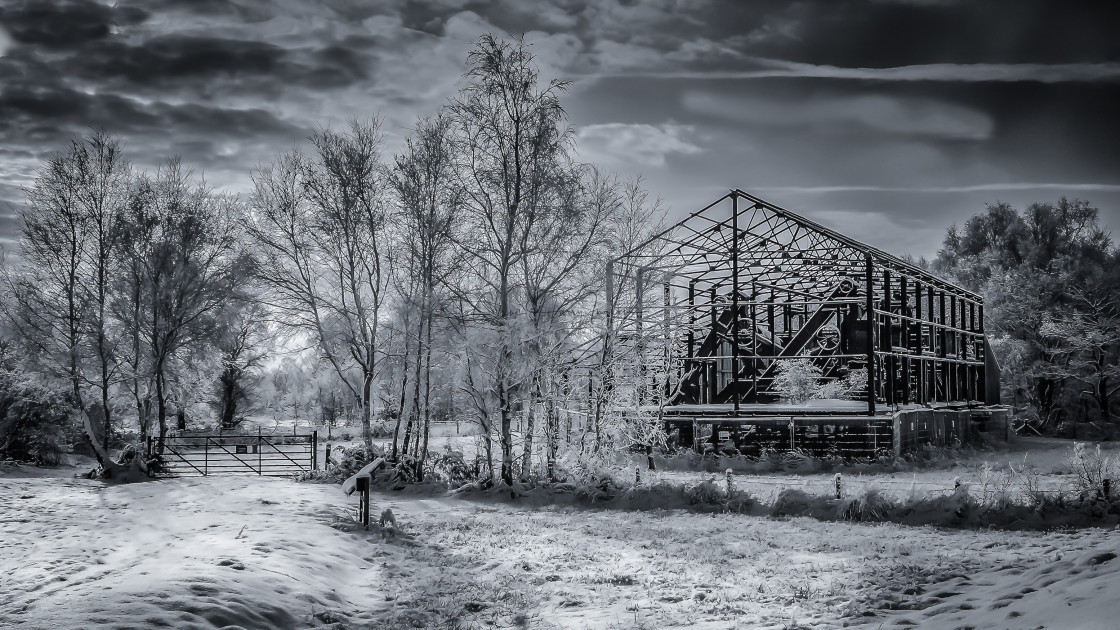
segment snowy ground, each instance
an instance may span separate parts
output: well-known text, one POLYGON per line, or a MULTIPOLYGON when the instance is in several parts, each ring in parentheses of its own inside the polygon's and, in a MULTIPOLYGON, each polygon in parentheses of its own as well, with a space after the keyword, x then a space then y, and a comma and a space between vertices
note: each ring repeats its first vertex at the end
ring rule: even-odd
POLYGON ((350 513, 356 505, 333 486, 247 478, 194 478, 120 486, 55 476, 33 468, 0 466, 0 627, 41 628, 364 628, 433 627, 636 628, 897 628, 1113 628, 1120 615, 1120 531, 1090 530, 1043 533, 949 530, 659 511, 642 513, 564 508, 540 509, 394 494, 374 496, 374 514, 389 506, 404 532, 391 540, 355 527, 350 513))

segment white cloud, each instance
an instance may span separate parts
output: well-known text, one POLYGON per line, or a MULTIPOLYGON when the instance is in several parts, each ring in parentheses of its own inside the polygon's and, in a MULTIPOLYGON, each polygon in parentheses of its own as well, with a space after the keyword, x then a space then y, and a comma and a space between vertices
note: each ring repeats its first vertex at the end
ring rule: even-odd
POLYGON ((0 25, 0 57, 4 57, 13 46, 15 44, 4 28, 0 25))
POLYGON ((635 164, 654 167, 664 166, 667 155, 676 153, 685 155, 699 153, 703 150, 686 137, 693 134, 693 127, 671 123, 663 123, 659 125, 614 123, 586 125, 577 131, 577 145, 583 158, 593 161, 606 161, 622 165, 635 164))
POLYGON ((756 57, 751 59, 760 67, 747 70, 678 71, 662 70, 639 71, 635 70, 599 73, 592 78, 602 78, 620 76, 668 79, 741 80, 788 77, 883 81, 1015 82, 1033 82, 1050 83, 1116 81, 1120 79, 1120 63, 1016 64, 929 64, 876 68, 856 68, 808 64, 789 61, 756 57))
POLYGON ((1007 182, 952 186, 934 186, 900 187, 864 185, 810 186, 759 187, 754 190, 766 192, 789 193, 824 194, 847 192, 921 193, 932 194, 1017 191, 1050 190, 1077 192, 1120 192, 1120 185, 1096 183, 1059 183, 1007 182))
POLYGON ((825 130, 841 129, 846 125, 856 124, 866 128, 894 134, 909 134, 960 139, 981 140, 990 137, 994 123, 985 113, 965 107, 924 98, 896 97, 874 94, 855 96, 811 96, 794 100, 776 100, 751 97, 731 97, 698 91, 685 93, 683 104, 687 110, 732 120, 771 126, 814 127, 825 130))

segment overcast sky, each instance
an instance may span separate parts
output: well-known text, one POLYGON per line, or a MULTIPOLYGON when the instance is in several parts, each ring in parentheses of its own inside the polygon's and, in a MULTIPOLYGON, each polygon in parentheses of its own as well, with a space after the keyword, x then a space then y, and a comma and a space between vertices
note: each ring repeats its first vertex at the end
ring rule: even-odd
POLYGON ((251 168, 305 139, 314 129, 358 117, 383 116, 390 154, 399 147, 417 115, 433 114, 455 91, 471 41, 484 32, 526 34, 546 75, 575 81, 565 102, 581 157, 629 176, 643 172, 649 187, 681 217, 737 186, 894 253, 932 256, 948 228, 998 199, 1021 205, 1066 196, 1092 200, 1111 229, 1120 225, 1120 13, 1077 8, 1101 3, 1054 2, 848 1, 575 0, 474 2, 193 0, 39 1, 0 1, 0 242, 10 245, 17 229, 11 213, 39 163, 90 126, 106 128, 124 138, 132 161, 147 168, 178 154, 217 188, 245 192, 251 168))

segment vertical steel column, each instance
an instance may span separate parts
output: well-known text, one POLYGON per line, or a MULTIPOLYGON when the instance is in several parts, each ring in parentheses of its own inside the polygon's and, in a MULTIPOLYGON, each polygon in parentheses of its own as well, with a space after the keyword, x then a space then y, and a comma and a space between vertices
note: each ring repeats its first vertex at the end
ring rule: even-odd
POLYGON ((917 341, 915 349, 917 355, 918 371, 918 377, 917 382, 918 392, 916 398, 917 404, 924 404, 927 400, 927 395, 925 385, 925 362, 923 349, 924 343, 924 323, 922 303, 922 286, 920 280, 915 280, 915 288, 914 292, 915 306, 915 318, 919 320, 917 334, 917 341))
POLYGON ((752 276, 751 285, 750 303, 751 335, 751 341, 750 345, 752 352, 751 366, 752 372, 752 396, 757 402, 758 394, 758 338, 757 305, 757 298, 758 292, 756 287, 754 278, 752 276))
POLYGON ((890 274, 888 269, 883 270, 883 289, 884 293, 883 304, 884 317, 883 317, 880 348, 885 354, 884 358, 886 378, 886 389, 885 396, 887 404, 893 406, 896 402, 895 394, 896 382, 896 371, 895 360, 892 349, 893 341, 893 325, 890 274))
MULTIPOLYGON (((976 338, 974 334, 976 327, 976 320, 975 303, 970 300, 968 302, 968 317, 969 321, 968 330, 970 334, 967 335, 967 346, 968 350, 966 358, 973 360, 979 355, 976 345, 976 338)), ((977 400, 976 391, 976 377, 977 371, 976 367, 972 365, 966 366, 968 397, 969 401, 977 400)))
POLYGON ((875 349, 874 345, 875 333, 874 306, 873 261, 870 253, 865 253, 866 267, 866 316, 867 320, 866 329, 866 339, 868 383, 868 408, 867 413, 870 417, 876 414, 877 381, 877 371, 875 363, 875 349))
MULTIPOLYGON (((902 316, 900 320, 900 346, 909 351, 913 350, 910 346, 910 324, 907 318, 908 287, 906 275, 900 275, 899 279, 900 295, 899 311, 902 316)), ((910 396, 911 392, 910 388, 911 362, 910 354, 906 354, 898 359, 901 364, 901 376, 903 380, 902 385, 903 404, 911 403, 910 396)))
POLYGON ((939 369, 942 379, 942 396, 943 402, 949 402, 951 399, 949 392, 951 377, 948 360, 948 329, 946 319, 947 314, 944 289, 938 292, 939 302, 939 318, 941 326, 938 332, 939 362, 939 369))
POLYGON ((768 325, 770 332, 770 340, 772 349, 777 347, 776 323, 775 308, 776 291, 772 288, 770 291, 770 296, 769 303, 767 307, 768 313, 768 325))
POLYGON ((733 407, 736 412, 740 410, 739 381, 739 288, 738 263, 738 213, 737 194, 732 193, 731 257, 732 269, 732 344, 732 381, 730 389, 733 399, 733 407))
POLYGON ((688 308, 689 316, 688 318, 689 326, 687 334, 687 358, 691 360, 694 356, 695 332, 694 330, 696 321, 695 314, 695 279, 690 279, 688 287, 688 308))
POLYGON ((978 358, 981 363, 978 376, 978 393, 984 403, 989 404, 987 393, 987 348, 985 343, 984 328, 984 309, 983 304, 977 304, 977 330, 979 337, 977 342, 978 346, 978 358))
POLYGON ((720 354, 720 349, 719 336, 717 331, 718 321, 718 317, 716 307, 716 288, 714 285, 710 288, 709 297, 710 313, 712 334, 716 342, 708 361, 704 368, 705 374, 707 375, 708 393, 708 404, 715 404, 718 392, 718 382, 717 365, 718 359, 711 358, 720 354))
MULTIPOLYGON (((670 366, 671 348, 672 345, 670 332, 671 332, 670 320, 671 298, 670 274, 666 272, 664 277, 663 290, 663 333, 665 340, 665 344, 663 356, 664 364, 667 372, 670 366)), ((667 376, 664 387, 665 388, 664 395, 667 399, 670 394, 671 390, 670 378, 667 376)))
POLYGON ((957 296, 950 296, 950 321, 952 328, 950 332, 953 339, 952 349, 955 356, 951 358, 949 365, 951 376, 950 380, 952 384, 950 391, 950 400, 955 401, 960 399, 959 384, 959 364, 955 362, 960 356, 960 337, 957 331, 958 326, 957 321, 957 296))
POLYGON ((925 402, 936 400, 936 362, 935 358, 937 354, 936 336, 937 332, 934 323, 935 319, 934 296, 934 289, 931 284, 927 289, 927 300, 929 328, 930 354, 931 358, 928 363, 928 394, 925 402))
POLYGON ((644 402, 643 392, 645 388, 645 382, 643 330, 643 274, 644 268, 639 266, 635 271, 635 334, 636 364, 635 369, 639 386, 636 393, 636 401, 639 406, 644 402))

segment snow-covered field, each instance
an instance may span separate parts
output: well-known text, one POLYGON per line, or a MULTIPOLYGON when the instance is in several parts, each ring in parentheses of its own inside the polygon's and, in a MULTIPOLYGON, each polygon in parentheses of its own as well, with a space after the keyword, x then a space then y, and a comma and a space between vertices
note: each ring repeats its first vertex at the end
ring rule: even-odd
POLYGON ((122 486, 52 475, 40 469, 0 465, 0 628, 402 628, 406 627, 701 628, 1115 628, 1120 615, 1120 531, 1095 529, 1046 533, 956 530, 761 518, 734 514, 702 515, 677 511, 629 512, 567 508, 530 509, 513 505, 374 494, 374 514, 391 507, 403 532, 392 539, 356 527, 351 515, 356 503, 333 486, 295 483, 287 480, 219 477, 169 480, 122 486))

